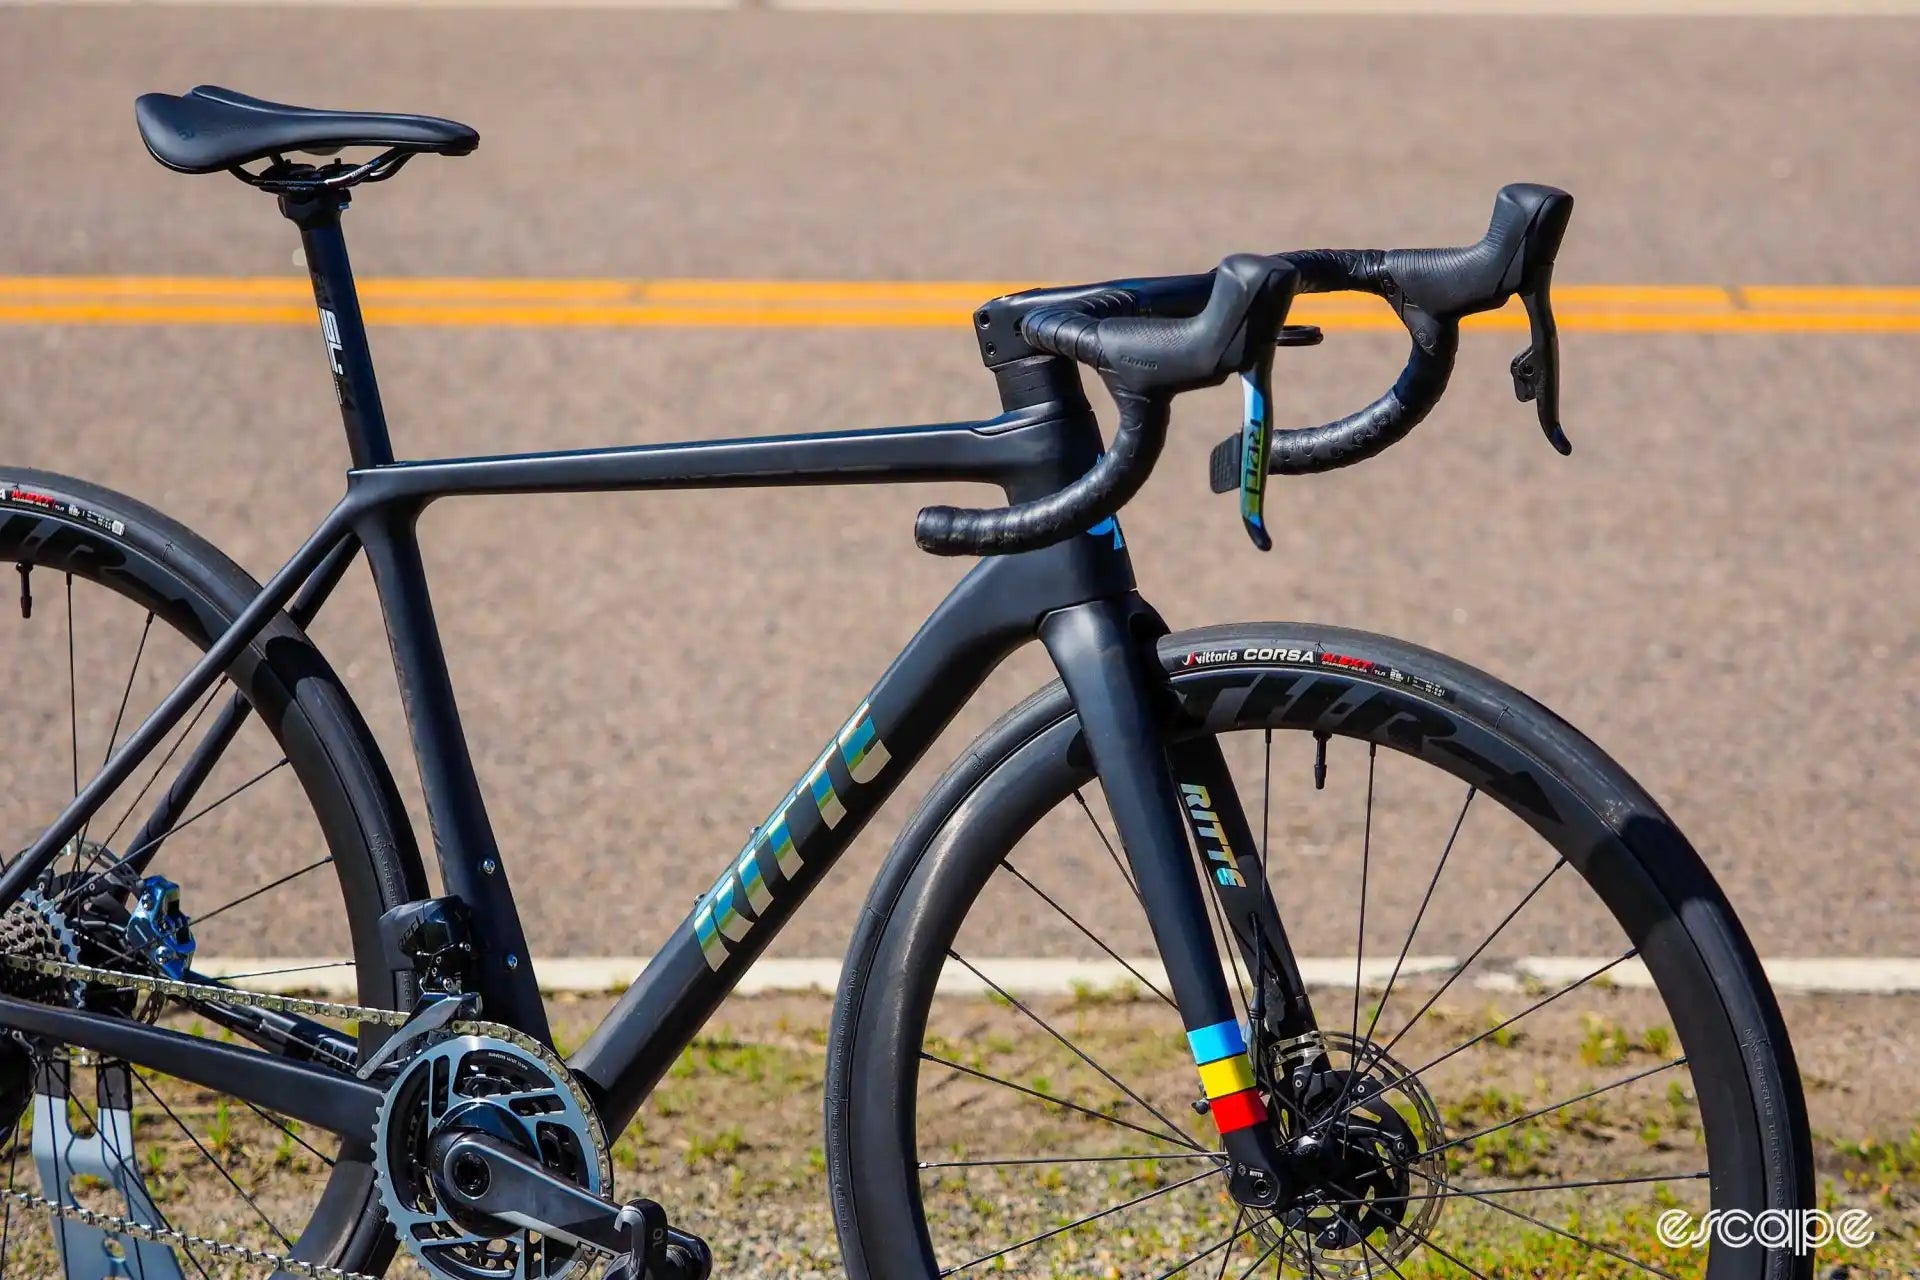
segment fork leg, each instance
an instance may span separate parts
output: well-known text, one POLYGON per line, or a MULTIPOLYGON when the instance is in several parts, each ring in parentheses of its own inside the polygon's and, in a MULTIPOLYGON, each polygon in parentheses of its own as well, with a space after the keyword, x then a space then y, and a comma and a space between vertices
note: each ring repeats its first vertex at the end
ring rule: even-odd
POLYGON ((1145 616, 1135 599, 1096 600, 1049 614, 1039 632, 1072 698, 1114 822, 1143 900, 1216 1122, 1231 1160, 1230 1189, 1238 1202, 1256 1208, 1270 1208, 1282 1196, 1282 1159, 1259 1090, 1255 1088, 1243 1032, 1234 1009, 1186 833, 1185 819, 1153 709, 1155 690, 1133 622, 1145 616))
POLYGON ((1256 839, 1218 739, 1206 734, 1166 748, 1182 807, 1241 960, 1263 1008, 1259 1032, 1270 1040, 1289 1040, 1318 1030, 1313 1008, 1281 918, 1256 839))

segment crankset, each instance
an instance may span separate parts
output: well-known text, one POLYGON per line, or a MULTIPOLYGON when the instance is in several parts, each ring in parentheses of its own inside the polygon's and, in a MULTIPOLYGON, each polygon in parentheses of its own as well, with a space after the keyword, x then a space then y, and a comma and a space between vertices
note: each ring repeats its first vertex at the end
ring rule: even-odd
POLYGON ((700 1238, 670 1226, 660 1205, 643 1199, 620 1206, 601 1199, 555 1173, 524 1143, 522 1131, 509 1114, 483 1104, 433 1140, 430 1150, 433 1185, 452 1220, 476 1235, 502 1236, 520 1227, 567 1246, 595 1248, 619 1259, 606 1274, 612 1280, 707 1280, 711 1270, 711 1252, 700 1238))
POLYGON ((616 1258, 615 1273, 633 1280, 705 1280, 711 1257, 700 1239, 668 1227, 663 1210, 648 1200, 625 1206, 612 1200, 609 1152, 596 1113, 565 1064, 543 1046, 471 1031, 437 1016, 442 1009, 466 1007, 466 1000, 448 999, 424 1007, 393 1039, 409 1044, 381 1104, 374 1143, 376 1176, 383 1208, 400 1241, 439 1280, 560 1280, 597 1254, 616 1258))

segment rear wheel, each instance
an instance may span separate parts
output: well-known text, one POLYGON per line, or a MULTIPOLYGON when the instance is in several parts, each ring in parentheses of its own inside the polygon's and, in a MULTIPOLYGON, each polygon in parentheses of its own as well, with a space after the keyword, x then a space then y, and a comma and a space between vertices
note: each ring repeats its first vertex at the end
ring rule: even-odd
MULTIPOLYGON (((1177 696, 1163 727, 1169 741, 1213 734, 1227 754, 1294 952, 1302 960, 1320 1031, 1301 1041, 1252 1045, 1293 1185, 1278 1214, 1244 1212, 1227 1197, 1220 1149, 1144 918, 1064 692, 1052 686, 1004 717, 937 786, 895 846, 849 953, 829 1048, 827 1130, 838 1231, 850 1274, 863 1279, 993 1272, 1041 1276, 1710 1275, 1716 1279, 1809 1276, 1812 1262, 1776 1248, 1673 1248, 1658 1233, 1662 1213, 1812 1208, 1810 1147, 1797 1076, 1780 1015, 1750 945, 1699 858, 1654 802, 1603 753, 1539 705, 1462 664, 1383 638, 1329 628, 1250 624, 1166 637, 1158 650, 1177 696)), ((1241 1000, 1252 982, 1223 945, 1241 1000)))
MULTIPOLYGON (((278 1052, 358 1058, 359 1032, 341 1020, 305 1019, 306 1044, 293 1044, 219 997, 223 988, 262 993, 313 988, 339 1002, 385 1009, 409 1008, 411 982, 385 959, 376 922, 386 909, 425 895, 425 878, 395 789, 372 737, 331 670, 302 633, 283 616, 260 636, 159 751, 105 805, 33 893, 0 920, 0 986, 15 997, 88 1005, 278 1052), (164 832, 146 826, 194 750, 237 692, 254 708, 215 768, 164 832), (167 976, 207 985, 206 999, 167 998, 47 977, 20 961, 79 961, 133 980, 167 976)), ((23 469, 0 469, 0 559, 6 579, 0 706, 12 745, 0 772, 0 850, 23 850, 259 590, 255 581, 205 542, 151 508, 81 481, 23 469)), ((10 1130, 0 1153, 8 1189, 250 1250, 366 1273, 383 1269, 394 1247, 380 1216, 369 1149, 176 1079, 60 1045, 8 1036, 0 1043, 0 1123, 10 1130)), ((162 1246, 27 1207, 10 1195, 0 1228, 0 1275, 260 1276, 273 1266, 202 1246, 162 1246)))

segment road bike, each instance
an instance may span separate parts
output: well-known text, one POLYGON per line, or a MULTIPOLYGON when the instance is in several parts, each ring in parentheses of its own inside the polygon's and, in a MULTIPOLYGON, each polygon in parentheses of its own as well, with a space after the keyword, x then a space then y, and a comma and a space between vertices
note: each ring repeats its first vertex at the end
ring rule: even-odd
POLYGON ((824 1171, 846 1273, 863 1280, 983 1272, 1060 1275, 1486 1275, 1521 1269, 1498 1250, 1529 1240, 1559 1273, 1809 1277, 1811 1258, 1756 1240, 1654 1257, 1639 1226, 1654 1209, 1789 1210, 1813 1203, 1808 1123, 1785 1026, 1754 951, 1701 859, 1652 798, 1598 748, 1534 701, 1460 662, 1394 639, 1309 623, 1243 622, 1175 632, 1139 594, 1119 513, 1156 466, 1177 395, 1241 378, 1244 420, 1212 453, 1210 481, 1265 550, 1267 480, 1352 466, 1403 440, 1446 391, 1463 317, 1522 300, 1532 341, 1511 366, 1516 392, 1564 454, 1550 279, 1573 199, 1546 185, 1504 187, 1485 237, 1462 249, 1234 254, 1202 273, 1023 291, 982 303, 971 320, 1002 411, 979 421, 449 459, 395 457, 340 223, 354 189, 394 177, 415 156, 471 153, 479 135, 444 118, 304 110, 205 87, 137 102, 145 144, 170 169, 239 176, 299 228, 351 458, 344 497, 264 587, 184 526, 131 498, 48 471, 0 467, 0 556, 18 568, 21 619, 8 642, 12 855, 0 877, 0 1119, 11 1137, 0 1270, 11 1276, 380 1275, 400 1250, 439 1280, 556 1277, 601 1266, 625 1280, 705 1277, 735 1209, 615 1196, 618 1140, 740 979, 995 666, 1037 638, 1059 673, 965 750, 919 804, 872 886, 847 953, 824 1055, 824 1171), (977 558, 582 1045, 561 1056, 461 724, 415 531, 425 506, 451 496, 944 481, 998 485, 1005 508, 922 510, 914 537, 931 554, 977 558), (1295 295, 1342 290, 1385 299, 1412 337, 1399 380, 1365 409, 1312 430, 1275 427, 1273 362, 1320 333, 1287 320, 1295 295), (440 873, 435 896, 395 781, 356 706, 306 630, 362 553, 381 603, 440 873), (986 957, 1013 918, 1116 981, 1038 996, 986 957), (1577 1050, 1552 1020, 1599 991, 1639 991, 1660 1022, 1643 1035, 1590 1026, 1577 1050), (1509 927, 1569 941, 1609 935, 1619 950, 1554 977, 1501 960, 1509 927), (1445 873, 1479 839, 1526 891, 1454 902, 1445 873), (1351 982, 1294 948, 1358 891, 1351 982), (1368 951, 1369 895, 1419 902, 1403 941, 1368 951), (1443 821, 1404 871, 1395 797, 1443 821), (1302 834, 1330 796, 1355 803, 1317 853, 1302 834), (1096 371, 1118 409, 1106 438, 1082 390, 1081 366, 1096 371), (1459 1006, 1489 973, 1512 995, 1495 1017, 1459 1006), (351 1002, 298 993, 320 968, 343 971, 351 1002), (249 973, 219 961, 243 945, 289 959, 249 973), (1435 963, 1413 948, 1443 933, 1461 945, 1435 963), (1501 1065, 1527 1035, 1537 1047, 1521 1076, 1501 1065), (1345 896, 1311 887, 1319 865, 1345 896))

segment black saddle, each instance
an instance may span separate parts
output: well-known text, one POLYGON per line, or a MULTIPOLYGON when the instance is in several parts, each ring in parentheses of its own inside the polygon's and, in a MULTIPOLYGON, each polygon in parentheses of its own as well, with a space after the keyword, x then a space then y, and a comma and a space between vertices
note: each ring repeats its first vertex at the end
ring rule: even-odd
POLYGON ((351 146, 383 147, 409 153, 468 154, 478 145, 479 133, 462 123, 430 116, 321 110, 273 103, 214 86, 198 86, 184 96, 150 93, 136 99, 136 120, 149 151, 164 165, 179 172, 204 173, 226 170, 281 153, 293 151, 326 154, 351 146))

